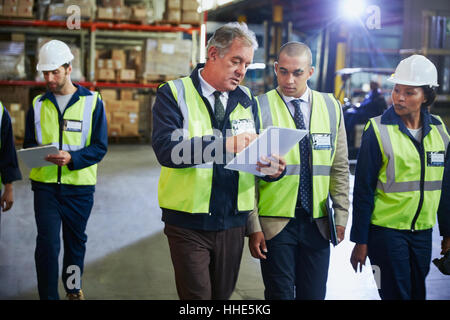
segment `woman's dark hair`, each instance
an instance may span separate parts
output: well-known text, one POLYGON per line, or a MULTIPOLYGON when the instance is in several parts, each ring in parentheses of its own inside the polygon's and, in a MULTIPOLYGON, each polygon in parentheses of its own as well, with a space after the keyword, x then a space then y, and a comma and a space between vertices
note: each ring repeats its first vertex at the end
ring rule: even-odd
POLYGON ((423 104, 422 102, 421 108, 426 108, 432 104, 435 101, 436 97, 436 92, 434 88, 427 85, 421 86, 422 90, 423 89, 426 100, 423 104))

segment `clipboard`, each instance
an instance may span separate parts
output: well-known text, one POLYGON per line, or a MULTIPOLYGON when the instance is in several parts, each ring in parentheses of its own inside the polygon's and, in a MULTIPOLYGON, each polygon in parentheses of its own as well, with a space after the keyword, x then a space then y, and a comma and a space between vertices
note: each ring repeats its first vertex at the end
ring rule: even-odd
POLYGON ((303 130, 284 128, 270 126, 260 134, 258 138, 253 141, 243 150, 232 159, 225 167, 226 169, 240 171, 245 171, 260 177, 265 175, 256 170, 257 165, 255 164, 260 160, 262 156, 270 157, 273 154, 278 154, 282 157, 303 138, 307 135, 308 131, 307 130, 303 130))
POLYGON ((52 145, 44 145, 46 146, 41 146, 30 148, 18 150, 17 153, 20 159, 25 163, 27 167, 31 168, 35 168, 56 165, 51 162, 45 160, 45 156, 52 154, 58 154, 59 152, 58 148, 52 145))
POLYGON ((333 245, 333 246, 337 246, 338 242, 336 228, 334 213, 334 210, 332 209, 330 196, 328 196, 326 203, 326 209, 328 218, 330 234, 330 240, 333 245))

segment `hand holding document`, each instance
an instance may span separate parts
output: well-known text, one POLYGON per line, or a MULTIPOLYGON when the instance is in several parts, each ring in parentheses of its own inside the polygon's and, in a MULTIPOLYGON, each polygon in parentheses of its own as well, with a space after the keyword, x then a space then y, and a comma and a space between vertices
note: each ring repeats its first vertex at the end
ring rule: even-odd
POLYGON ((58 148, 52 145, 45 145, 47 146, 42 146, 24 149, 18 150, 17 153, 19 157, 29 168, 33 168, 50 166, 55 164, 44 159, 49 155, 54 154, 58 154, 59 152, 58 148))
POLYGON ((306 130, 302 130, 274 127, 270 126, 263 133, 259 135, 258 139, 253 140, 246 148, 236 155, 225 167, 226 169, 249 172, 257 176, 264 176, 264 174, 257 170, 257 162, 267 158, 271 158, 272 154, 283 156, 303 138, 309 132, 306 130))

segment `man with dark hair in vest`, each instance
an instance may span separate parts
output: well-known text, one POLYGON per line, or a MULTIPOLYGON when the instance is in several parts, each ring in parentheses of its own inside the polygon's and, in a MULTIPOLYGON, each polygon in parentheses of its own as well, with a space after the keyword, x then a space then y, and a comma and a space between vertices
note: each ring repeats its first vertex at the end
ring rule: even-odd
MULTIPOLYGON (((253 174, 225 169, 227 154, 239 153, 254 139, 259 131, 259 116, 256 102, 248 88, 239 85, 243 79, 257 45, 254 33, 249 30, 245 24, 229 23, 217 30, 208 42, 206 63, 198 65, 190 76, 165 83, 158 90, 153 112, 153 147, 158 160, 162 166, 158 189, 159 204, 162 209, 162 219, 165 223, 164 231, 168 238, 175 275, 177 290, 180 299, 229 299, 236 284, 242 253, 247 219, 255 204, 255 178, 253 174)), ((275 158, 264 165, 260 163, 260 168, 269 167, 273 170, 267 180, 276 179, 284 172, 284 162, 275 158)))
POLYGON ((60 248, 60 232, 62 227, 64 248, 62 280, 69 300, 85 299, 81 287, 81 276, 83 271, 87 237, 85 230, 94 202, 94 194, 97 177, 97 163, 101 161, 107 151, 107 125, 103 103, 98 93, 72 83, 70 77, 72 70, 71 62, 74 57, 66 44, 58 40, 52 40, 42 46, 39 53, 38 71, 42 71, 48 89, 46 93, 35 97, 27 115, 24 148, 50 144, 60 149, 58 154, 47 156, 48 166, 31 169, 30 175, 31 185, 34 192, 34 206, 37 230, 35 257, 39 295, 41 299, 59 299, 58 288, 58 259, 60 248))
POLYGON ((253 257, 260 259, 266 299, 325 299, 330 250, 327 200, 330 194, 333 204, 338 242, 343 240, 348 216, 349 172, 345 128, 340 104, 332 94, 318 92, 309 88, 307 82, 314 72, 311 51, 307 45, 297 42, 289 42, 281 47, 275 67, 278 83, 278 87, 257 98, 262 116, 262 128, 274 126, 306 130, 310 133, 285 155, 286 165, 286 173, 279 181, 270 183, 260 180, 257 185, 259 193, 258 210, 253 212, 249 220, 248 229, 250 236, 249 247, 253 257))

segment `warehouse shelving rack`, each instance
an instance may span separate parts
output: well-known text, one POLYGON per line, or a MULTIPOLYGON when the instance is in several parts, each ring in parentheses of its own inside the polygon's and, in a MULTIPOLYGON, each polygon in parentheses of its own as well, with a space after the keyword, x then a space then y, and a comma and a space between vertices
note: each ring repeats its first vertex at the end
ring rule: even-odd
MULTIPOLYGON (((112 44, 119 44, 139 45, 145 48, 145 39, 153 37, 157 37, 163 34, 170 34, 183 33, 191 35, 195 45, 199 45, 200 29, 200 25, 150 25, 91 21, 81 22, 78 29, 68 29, 66 21, 22 20, 0 19, 0 33, 15 33, 30 34, 44 36, 61 36, 80 39, 80 56, 85 58, 85 53, 88 48, 89 52, 88 59, 89 65, 87 69, 84 67, 84 59, 80 59, 81 66, 81 70, 87 70, 87 77, 87 81, 78 83, 90 88, 113 87, 128 88, 156 88, 160 83, 127 83, 103 82, 95 81, 95 52, 97 43, 112 44), (89 45, 86 44, 89 36, 89 45)), ((46 85, 42 82, 27 80, 1 80, 0 85, 42 86, 46 85)), ((196 58, 193 54, 192 61, 193 65, 197 64, 196 58)))

